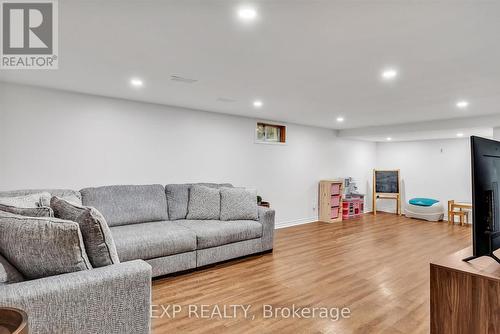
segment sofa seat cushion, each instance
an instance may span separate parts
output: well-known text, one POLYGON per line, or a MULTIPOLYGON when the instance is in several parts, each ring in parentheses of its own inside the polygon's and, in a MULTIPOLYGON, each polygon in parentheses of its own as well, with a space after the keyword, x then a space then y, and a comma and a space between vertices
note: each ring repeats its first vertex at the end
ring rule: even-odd
POLYGON ((262 226, 259 222, 247 220, 231 221, 205 220, 179 220, 174 223, 184 226, 196 234, 197 244, 197 249, 202 249, 214 247, 232 243, 240 241, 258 238, 262 237, 262 226))
POLYGON ((145 223, 126 225, 111 227, 111 231, 120 261, 126 261, 138 259, 146 260, 175 254, 192 251, 196 249, 196 235, 188 229, 182 226, 169 221, 158 221, 145 223))
POLYGON ((24 280, 23 276, 18 272, 16 268, 12 265, 0 254, 0 285, 20 282, 24 280))

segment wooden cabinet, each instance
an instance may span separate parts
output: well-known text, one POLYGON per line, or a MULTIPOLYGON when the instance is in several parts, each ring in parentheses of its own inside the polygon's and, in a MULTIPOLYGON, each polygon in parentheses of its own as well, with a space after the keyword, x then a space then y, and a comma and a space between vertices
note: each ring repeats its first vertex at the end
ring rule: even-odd
POLYGON ((342 204, 343 180, 321 180, 319 186, 319 221, 324 222, 330 223, 342 221, 342 204))
POLYGON ((442 259, 430 263, 430 292, 431 334, 467 334, 471 333, 480 334, 500 333, 500 264, 490 257, 482 257, 466 262, 461 260, 473 254, 470 247, 442 259))

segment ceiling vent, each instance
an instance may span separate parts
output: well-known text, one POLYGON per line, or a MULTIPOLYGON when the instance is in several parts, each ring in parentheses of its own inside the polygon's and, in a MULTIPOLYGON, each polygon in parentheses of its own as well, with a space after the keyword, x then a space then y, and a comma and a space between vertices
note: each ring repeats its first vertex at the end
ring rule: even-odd
POLYGON ((175 75, 172 75, 171 78, 172 81, 180 82, 184 83, 188 83, 191 84, 196 82, 199 80, 187 78, 175 75))
POLYGON ((236 102, 236 100, 234 99, 222 97, 218 97, 217 100, 218 102, 231 103, 236 102))

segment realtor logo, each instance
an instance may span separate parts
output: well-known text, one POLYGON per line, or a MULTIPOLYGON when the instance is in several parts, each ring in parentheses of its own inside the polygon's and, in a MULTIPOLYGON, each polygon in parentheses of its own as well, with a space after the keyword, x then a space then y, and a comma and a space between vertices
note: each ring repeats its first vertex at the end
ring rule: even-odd
POLYGON ((1 29, 1 69, 58 69, 58 49, 57 0, 32 0, 28 2, 16 0, 1 0, 1 16, 2 20, 1 29))

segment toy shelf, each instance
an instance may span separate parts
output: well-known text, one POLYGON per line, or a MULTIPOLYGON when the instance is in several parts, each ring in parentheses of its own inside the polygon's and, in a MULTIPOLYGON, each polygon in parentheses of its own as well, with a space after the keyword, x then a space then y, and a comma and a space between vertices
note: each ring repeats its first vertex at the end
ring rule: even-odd
POLYGON ((342 205, 343 180, 321 180, 319 186, 319 220, 322 222, 333 223, 342 221, 343 210, 342 212, 343 203, 342 205))

